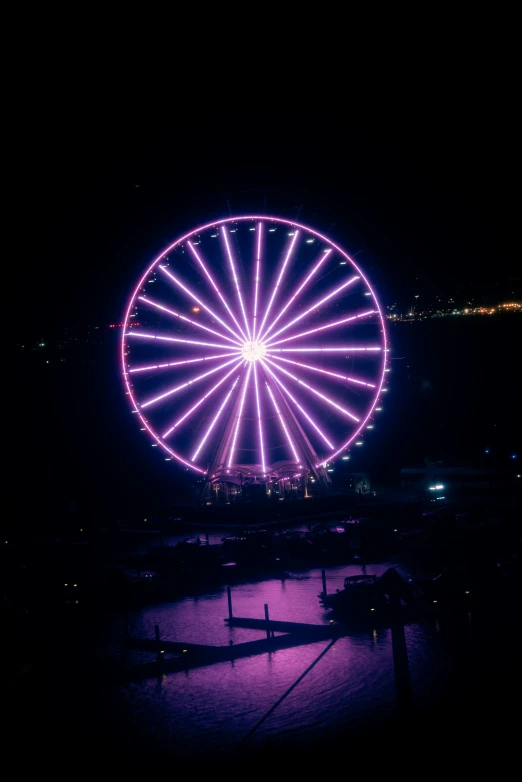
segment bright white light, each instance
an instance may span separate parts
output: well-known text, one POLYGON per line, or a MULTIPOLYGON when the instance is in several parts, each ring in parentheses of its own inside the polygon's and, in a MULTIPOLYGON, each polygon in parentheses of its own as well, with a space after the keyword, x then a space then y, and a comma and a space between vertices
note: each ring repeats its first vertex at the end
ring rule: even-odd
POLYGON ((243 358, 248 361, 253 362, 263 358, 266 354, 267 349, 266 344, 258 341, 248 341, 243 344, 242 351, 243 358))
POLYGON ((348 456, 343 456, 342 459, 345 460, 349 460, 350 457, 348 456))
POLYGON ((438 490, 442 490, 444 487, 445 486, 441 484, 437 484, 437 485, 429 487, 429 490, 434 490, 432 491, 438 490))

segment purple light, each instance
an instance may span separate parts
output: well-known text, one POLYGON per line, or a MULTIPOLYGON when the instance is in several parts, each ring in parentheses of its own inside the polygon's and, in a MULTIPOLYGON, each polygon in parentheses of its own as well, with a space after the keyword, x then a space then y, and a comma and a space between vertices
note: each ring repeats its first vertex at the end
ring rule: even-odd
POLYGON ((321 368, 309 365, 307 365, 277 356, 273 356, 277 361, 281 361, 312 370, 334 377, 367 387, 375 388, 375 384, 362 381, 358 379, 325 370, 321 368))
POLYGON ((243 361, 241 361, 229 372, 206 394, 189 410, 179 419, 175 422, 171 428, 161 436, 164 438, 168 437, 172 432, 210 396, 214 393, 231 374, 239 368, 243 361))
POLYGON ((128 336, 167 341, 179 343, 183 343, 201 346, 206 346, 230 349, 230 346, 217 343, 210 343, 178 338, 177 338, 148 334, 132 330, 132 331, 127 332, 126 336, 128 336))
POLYGON ((242 336, 245 341, 247 339, 239 324, 225 299, 207 268, 190 241, 188 241, 188 245, 198 262, 220 298, 227 311, 231 317, 242 336))
POLYGON ((239 378, 236 378, 230 390, 206 432, 193 456, 191 460, 193 463, 220 416, 223 410, 226 406, 229 399, 237 383, 239 378))
POLYGON ((266 345, 277 345, 311 334, 324 330, 329 329, 342 324, 362 318, 375 313, 375 310, 371 310, 360 314, 351 316, 338 321, 314 328, 291 337, 284 338, 275 342, 268 341, 266 345))
POLYGON ((129 373, 141 372, 170 367, 213 360, 234 355, 237 355, 237 351, 233 353, 226 353, 213 356, 209 356, 167 363, 129 369, 129 373))
POLYGON ((260 446, 262 466, 263 473, 266 472, 264 451, 263 434, 262 425, 261 410, 259 393, 258 388, 257 373, 256 362, 254 362, 254 378, 258 417, 259 433, 260 446))
POLYGON ((263 328, 269 313, 283 276, 285 270, 291 255, 296 242, 299 231, 295 230, 286 256, 280 273, 266 311, 260 328, 259 334, 260 341, 262 338, 262 334, 263 328))
POLYGON ((344 347, 322 348, 313 347, 301 348, 270 348, 271 353, 274 352, 350 352, 376 352, 381 351, 381 347, 369 346, 370 347, 354 346, 344 346, 344 347))
POLYGON ((283 383, 270 368, 262 361, 264 368, 273 378, 310 423, 330 448, 334 449, 335 447, 321 430, 318 426, 302 406, 297 401, 284 385, 283 383))
MULTIPOLYGON (((311 386, 290 373, 282 367, 277 368, 297 382, 305 387, 341 412, 349 417, 356 422, 359 423, 359 419, 357 417, 325 395, 315 389, 311 386)), ((272 360, 267 358, 266 360, 274 366, 272 360)))
POLYGON ((225 226, 222 226, 222 234, 224 238, 225 243, 229 261, 231 267, 233 278, 235 282, 239 301, 243 316, 248 337, 249 341, 251 339, 250 332, 243 303, 239 282, 235 269, 235 267, 231 251, 228 240, 227 232, 225 226))
POLYGON ((268 328, 264 335, 264 339, 266 339, 269 333, 275 326, 278 321, 298 295, 304 288, 309 281, 315 274, 331 252, 331 247, 324 252, 323 257, 318 262, 304 281, 299 287, 268 328))
POLYGON ((231 327, 227 324, 204 303, 186 286, 182 283, 164 266, 160 265, 159 268, 176 284, 189 296, 204 309, 232 334, 241 343, 241 339, 231 327))
POLYGON ((272 339, 276 336, 281 333, 313 311, 344 289, 355 282, 360 276, 355 275, 328 295, 317 302, 311 307, 303 313, 298 316, 281 328, 272 335, 272 339))
POLYGON ((212 369, 207 372, 192 379, 144 403, 140 405, 142 409, 147 407, 199 381, 224 368, 237 360, 237 355, 234 358, 212 369))
POLYGON ((229 458, 228 467, 230 467, 233 460, 233 456, 235 452, 236 443, 240 426, 243 408, 245 400, 246 391, 248 384, 252 367, 252 363, 249 363, 243 389, 235 430, 233 438, 232 446, 229 458))
POLYGON ((270 387, 266 382, 266 386, 279 419, 285 435, 287 439, 297 464, 300 461, 293 443, 291 439, 287 429, 283 418, 280 412, 270 387))
POLYGON ((253 329, 252 334, 252 340, 255 341, 256 326, 257 312, 258 294, 258 290, 260 275, 260 268, 261 246, 262 223, 260 222, 258 225, 257 257, 256 264, 255 290, 254 303, 253 329))
POLYGON ((238 345, 242 344, 240 340, 231 338, 203 325, 164 306, 144 296, 139 297, 139 299, 175 317, 185 321, 218 337, 238 345))
MULTIPOLYGON (((329 353, 335 355, 343 352, 348 353, 360 352, 361 354, 382 351, 382 360, 379 361, 380 375, 379 380, 374 381, 379 384, 372 390, 373 402, 366 409, 367 415, 353 434, 344 442, 340 446, 335 452, 323 455, 321 454, 321 463, 325 460, 332 459, 348 447, 353 439, 358 436, 375 409, 382 388, 386 366, 387 352, 386 324, 377 299, 372 289, 370 284, 358 267, 342 248, 339 247, 328 238, 309 228, 291 221, 269 216, 251 215, 243 215, 245 216, 226 218, 195 229, 181 237, 174 242, 151 263, 137 283, 129 300, 123 320, 125 327, 122 331, 121 354, 121 359, 126 392, 130 399, 135 412, 139 414, 142 421, 142 426, 153 438, 156 444, 164 448, 168 455, 176 459, 182 464, 204 475, 207 471, 200 468, 188 461, 188 453, 186 456, 175 452, 159 439, 159 435, 154 430, 151 425, 144 419, 140 412, 135 394, 138 393, 130 383, 131 373, 137 373, 132 376, 139 379, 140 373, 149 371, 149 367, 145 365, 131 369, 129 367, 130 358, 127 356, 128 335, 139 336, 133 329, 129 331, 129 325, 133 323, 129 319, 134 310, 137 297, 140 295, 146 282, 157 270, 157 266, 161 263, 168 262, 168 257, 169 252, 182 245, 190 239, 197 241, 194 237, 204 231, 210 229, 217 233, 216 228, 229 223, 240 223, 243 221, 250 222, 255 221, 259 224, 264 222, 271 221, 273 225, 285 225, 294 230, 297 228, 306 232, 309 236, 313 236, 322 241, 330 248, 334 249, 342 255, 345 260, 349 262, 354 271, 358 274, 366 286, 367 294, 373 296, 377 312, 379 316, 381 328, 379 336, 372 345, 364 347, 360 343, 355 342, 355 346, 335 348, 326 347, 320 348, 315 347, 293 348, 289 345, 285 348, 276 348, 270 349, 269 354, 275 353, 288 355, 295 351, 300 352, 329 353), (373 347, 379 343, 382 347, 373 347)), ((222 355, 224 357, 233 355, 233 349, 232 345, 208 343, 169 337, 164 337, 143 333, 138 337, 147 340, 156 339, 170 341, 175 345, 179 343, 184 344, 188 347, 195 346, 192 355, 188 354, 187 363, 194 362, 201 360, 210 360, 222 358, 220 356, 207 356, 208 351, 204 351, 204 347, 210 346, 220 348, 220 352, 225 351, 222 355), (194 358, 194 354, 203 351, 202 358, 194 358), (227 355, 226 350, 232 351, 227 355)), ((262 301, 263 281, 260 275, 258 283, 258 305, 262 301)), ((227 331, 240 341, 239 333, 244 336, 242 329, 238 329, 238 333, 225 326, 227 331)), ((155 368, 162 368, 164 364, 157 364, 154 358, 149 363, 152 370, 155 368)), ((261 361, 262 365, 272 377, 271 370, 261 361)), ((194 298, 193 293, 184 287, 186 293, 194 298)), ((272 334, 273 328, 273 323, 269 330, 273 338, 278 334, 272 334)), ((216 435, 216 427, 211 434, 214 441, 216 435)), ((219 319, 215 317, 213 311, 210 313, 218 323, 219 319)), ((281 386, 281 381, 274 376, 276 382, 281 386)), ((327 443, 330 449, 334 447, 331 443, 327 443)), ((296 406, 296 409, 302 412, 302 408, 296 406)), ((282 389, 286 396, 290 399, 287 393, 282 389)), ((259 333, 257 327, 257 320, 256 323, 256 332, 259 333)), ((238 350, 238 359, 242 358, 241 357, 238 350)), ((141 350, 146 351, 146 345, 141 350)), ((200 306, 202 303, 195 299, 200 306)), ((269 432, 267 431, 264 436, 268 436, 269 432)), ((178 362, 171 362, 174 366, 178 362)), ((238 322, 236 318, 235 322, 237 327, 238 322)), ((257 239, 259 245, 259 233, 257 239)), ((262 447, 266 447, 265 441, 262 447)), ((199 264, 202 270, 203 265, 199 264)), ((175 275, 168 275, 172 278, 175 275)), ((344 298, 342 304, 346 302, 344 298)), ((239 320, 241 320, 241 315, 239 315, 239 320)), ((277 355, 273 357, 277 360, 277 355)), ((143 386, 138 385, 138 389, 143 386)), ((265 331, 265 335, 269 332, 265 331)), ((340 365, 341 372, 343 371, 340 365)))

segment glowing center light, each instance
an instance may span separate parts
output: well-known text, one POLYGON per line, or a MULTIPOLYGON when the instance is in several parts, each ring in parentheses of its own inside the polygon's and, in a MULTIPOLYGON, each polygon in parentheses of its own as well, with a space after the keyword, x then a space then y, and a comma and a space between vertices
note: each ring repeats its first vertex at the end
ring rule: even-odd
POLYGON ((248 341, 243 344, 242 351, 242 357, 248 361, 253 362, 263 358, 266 354, 267 350, 267 346, 263 342, 255 341, 248 341))

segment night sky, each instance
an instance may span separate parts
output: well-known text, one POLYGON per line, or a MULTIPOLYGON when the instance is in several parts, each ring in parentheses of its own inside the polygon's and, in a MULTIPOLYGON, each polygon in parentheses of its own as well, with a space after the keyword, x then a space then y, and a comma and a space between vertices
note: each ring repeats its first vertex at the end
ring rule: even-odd
POLYGON ((19 205, 31 240, 29 264, 28 317, 22 325, 32 331, 34 323, 60 327, 75 322, 105 323, 120 319, 128 291, 149 259, 182 231, 213 218, 254 209, 299 219, 326 232, 358 257, 387 305, 402 291, 421 285, 426 289, 463 283, 492 284, 519 275, 514 242, 516 219, 512 192, 514 131, 508 111, 453 100, 442 106, 397 108, 395 115, 361 112, 344 120, 312 110, 259 112, 255 106, 243 106, 233 114, 213 108, 210 116, 197 109, 142 132, 131 118, 103 121, 95 115, 71 116, 67 122, 48 125, 31 143, 20 165, 23 173, 19 205))

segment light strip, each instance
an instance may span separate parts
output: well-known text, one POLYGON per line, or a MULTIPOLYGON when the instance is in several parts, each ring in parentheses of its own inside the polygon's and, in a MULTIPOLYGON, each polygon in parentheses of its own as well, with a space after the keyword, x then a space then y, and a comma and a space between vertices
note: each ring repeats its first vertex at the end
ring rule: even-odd
POLYGON ((344 283, 312 306, 304 312, 282 327, 272 335, 272 339, 276 336, 281 333, 313 311, 344 289, 355 282, 356 280, 360 279, 358 275, 355 275, 344 283))
POLYGON ((245 400, 246 390, 248 385, 250 374, 252 368, 252 364, 250 361, 248 368, 246 376, 245 383, 242 394, 238 416, 234 435, 229 459, 228 463, 228 467, 230 467, 232 463, 236 445, 242 414, 244 404, 245 400))
POLYGON ((296 242, 299 232, 300 231, 296 230, 293 236, 278 279, 273 292, 263 319, 259 332, 259 339, 262 340, 262 334, 263 328, 269 313, 276 294, 283 276, 284 272, 289 260, 296 242))
POLYGON ((229 372, 189 410, 179 419, 177 420, 169 430, 162 435, 162 438, 166 438, 193 412, 229 377, 235 371, 236 371, 243 362, 241 361, 229 372))
POLYGON ((320 348, 316 347, 298 348, 270 348, 270 352, 319 352, 317 353, 326 352, 376 352, 381 351, 381 347, 377 347, 369 346, 371 347, 353 346, 342 346, 344 347, 320 348))
POLYGON ((160 265, 159 268, 174 282, 202 307, 224 327, 239 341, 241 341, 241 337, 217 315, 205 304, 187 287, 182 283, 164 266, 160 265))
POLYGON ((165 341, 176 342, 201 346, 206 346, 222 348, 226 348, 230 350, 230 346, 225 344, 213 343, 209 343, 185 339, 162 336, 138 332, 133 330, 126 333, 125 336, 137 337, 151 339, 155 339, 165 341))
POLYGON ((275 326, 278 321, 305 286, 312 277, 317 272, 333 249, 329 248, 324 253, 322 258, 318 262, 304 281, 299 287, 268 328, 264 335, 264 339, 266 339, 269 333, 275 326))
POLYGON ((260 268, 261 246, 262 223, 260 222, 258 225, 257 257, 256 266, 255 287, 254 306, 253 325, 252 336, 252 340, 255 341, 256 325, 257 314, 258 294, 258 289, 260 277, 260 268))
POLYGON ((225 299, 203 261, 198 254, 193 245, 189 240, 187 243, 192 252, 204 271, 210 282, 216 291, 227 311, 231 317, 242 336, 245 341, 247 339, 239 324, 225 299))
POLYGON ((164 306, 144 296, 139 296, 139 300, 143 301, 175 317, 187 322, 212 334, 218 337, 238 345, 242 344, 240 340, 231 338, 203 325, 164 306))
POLYGON ((127 370, 131 373, 147 371, 175 366, 177 366, 206 361, 213 360, 234 355, 237 355, 237 351, 233 353, 218 354, 214 356, 210 356, 199 358, 160 364, 134 368, 127 370))
MULTIPOLYGON (((298 378, 297 377, 281 367, 277 368, 300 384, 307 388, 312 392, 353 420, 358 423, 360 419, 325 395, 318 391, 308 384, 298 378)), ((265 357, 265 360, 273 365, 273 362, 269 359, 265 357)))
POLYGON ((297 401, 283 383, 270 368, 262 361, 263 366, 266 371, 270 373, 270 374, 290 399, 301 412, 330 448, 334 449, 335 447, 321 430, 302 406, 297 401))
POLYGON ((264 451, 263 434, 262 427, 261 410, 259 394, 257 376, 256 362, 254 362, 254 375, 255 389, 257 404, 258 421, 259 431, 260 445, 262 466, 263 474, 266 472, 264 451))
POLYGON ((281 361, 312 370, 318 372, 343 380, 371 388, 376 388, 375 384, 370 383, 354 378, 329 371, 313 366, 300 363, 278 356, 273 356, 277 361, 281 361))
POLYGON ((222 226, 221 232, 224 238, 225 243, 230 265, 231 267, 233 278, 235 282, 239 301, 243 316, 248 337, 249 341, 251 338, 250 333, 240 289, 239 280, 237 276, 233 259, 231 251, 229 244, 227 233, 225 226, 222 226))
POLYGON ((287 429, 283 418, 280 412, 270 386, 266 382, 266 386, 279 419, 282 427, 294 456, 297 464, 300 461, 293 443, 291 439, 287 429))
POLYGON ((206 433, 200 443, 197 449, 192 457, 191 461, 194 462, 203 446, 226 405, 237 383, 239 378, 236 378, 230 390, 209 427, 206 433))
POLYGON ((203 374, 192 379, 140 405, 142 409, 147 407, 195 383, 224 368, 237 360, 237 355, 235 357, 203 374))
POLYGON ((337 321, 321 326, 315 328, 305 332, 273 342, 268 341, 270 345, 276 345, 284 343, 288 341, 297 339, 304 336, 324 330, 352 321, 368 316, 377 312, 376 310, 371 310, 337 321))

